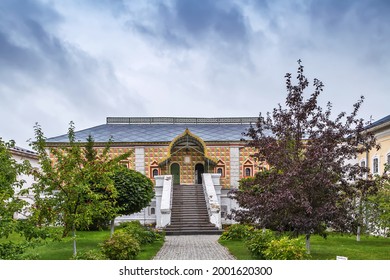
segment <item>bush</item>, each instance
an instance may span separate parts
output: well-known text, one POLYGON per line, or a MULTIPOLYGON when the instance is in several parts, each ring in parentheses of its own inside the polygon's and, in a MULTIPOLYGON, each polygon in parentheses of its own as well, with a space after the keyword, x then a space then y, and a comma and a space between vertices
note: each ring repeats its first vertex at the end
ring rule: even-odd
POLYGON ((271 240, 268 245, 268 246, 264 251, 264 255, 267 260, 303 260, 310 258, 306 251, 305 245, 303 241, 297 238, 293 239, 289 239, 288 237, 283 237, 278 240, 271 240))
POLYGON ((114 233, 112 237, 106 240, 102 245, 102 252, 108 259, 113 260, 129 260, 133 259, 137 256, 140 251, 140 244, 138 240, 126 231, 122 230, 119 230, 114 233))
POLYGON ((238 224, 234 224, 230 226, 229 226, 222 234, 220 238, 222 240, 245 240, 249 238, 250 238, 251 234, 253 233, 254 229, 253 227, 249 225, 238 224))
POLYGON ((272 240, 276 239, 276 237, 274 233, 270 230, 257 230, 252 233, 251 237, 247 240, 246 245, 248 249, 252 256, 258 259, 266 259, 266 257, 264 253, 267 248, 272 240))
POLYGON ((144 226, 138 221, 133 221, 129 222, 121 223, 119 227, 121 229, 127 233, 131 235, 138 240, 140 244, 144 244, 151 243, 162 238, 163 238, 163 234, 155 230, 144 226))
POLYGON ((29 245, 27 242, 23 243, 15 243, 11 241, 10 241, 6 243, 0 243, 0 259, 5 260, 17 260, 22 259, 22 257, 29 245))
POLYGON ((77 255, 72 257, 73 260, 102 260, 106 259, 105 254, 104 256, 102 252, 99 252, 94 250, 90 250, 86 252, 78 252, 77 255))

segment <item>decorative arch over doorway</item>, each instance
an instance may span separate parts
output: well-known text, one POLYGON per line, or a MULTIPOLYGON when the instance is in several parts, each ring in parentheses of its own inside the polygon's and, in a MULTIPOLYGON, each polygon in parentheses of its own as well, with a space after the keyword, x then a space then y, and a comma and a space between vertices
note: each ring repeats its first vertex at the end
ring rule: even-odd
POLYGON ((165 169, 168 173, 168 167, 170 172, 172 175, 172 167, 173 163, 179 164, 177 168, 176 164, 173 169, 174 170, 178 169, 180 173, 175 176, 180 178, 180 184, 192 184, 196 183, 198 184, 202 182, 201 175, 202 173, 212 171, 218 160, 208 157, 206 145, 202 139, 190 132, 188 127, 184 132, 173 139, 169 146, 167 156, 158 164, 161 169, 165 169))

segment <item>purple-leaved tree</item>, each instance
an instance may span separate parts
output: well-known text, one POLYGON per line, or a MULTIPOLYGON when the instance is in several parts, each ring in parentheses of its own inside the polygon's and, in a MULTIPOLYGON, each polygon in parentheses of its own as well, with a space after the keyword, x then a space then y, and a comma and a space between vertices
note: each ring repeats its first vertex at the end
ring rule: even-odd
POLYGON ((286 80, 287 96, 284 108, 280 105, 265 116, 260 115, 256 124, 252 125, 245 135, 247 139, 247 145, 255 148, 256 152, 253 156, 259 164, 267 163, 270 168, 258 173, 250 180, 243 181, 238 189, 232 191, 231 195, 239 204, 241 208, 233 212, 232 217, 238 221, 254 223, 261 227, 279 231, 306 235, 306 248, 310 254, 310 235, 314 233, 323 233, 326 228, 330 227, 340 230, 351 229, 352 221, 357 218, 352 214, 354 198, 356 194, 356 181, 364 181, 361 175, 365 171, 357 164, 349 164, 358 154, 376 146, 375 139, 372 134, 366 132, 364 120, 356 116, 363 101, 363 97, 353 105, 352 113, 348 114, 343 112, 332 118, 331 103, 327 104, 326 109, 322 109, 317 102, 324 86, 320 80, 314 79, 312 94, 306 99, 303 92, 308 89, 309 83, 303 72, 303 67, 299 59, 297 74, 297 84, 293 86, 291 73, 285 75, 286 80))

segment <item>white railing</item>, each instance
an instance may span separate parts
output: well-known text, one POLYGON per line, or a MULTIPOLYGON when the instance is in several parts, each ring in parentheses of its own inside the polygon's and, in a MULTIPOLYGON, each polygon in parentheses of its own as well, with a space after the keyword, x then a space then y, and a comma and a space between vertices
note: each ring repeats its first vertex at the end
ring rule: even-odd
POLYGON ((221 207, 220 202, 218 198, 218 192, 220 196, 221 187, 219 182, 220 174, 202 173, 203 181, 203 188, 206 200, 210 222, 216 225, 220 229, 222 228, 221 217, 221 207))
POLYGON ((155 177, 156 181, 156 188, 155 186, 156 194, 156 224, 157 228, 162 228, 170 224, 171 220, 172 198, 173 188, 173 184, 172 175, 164 175, 155 177))

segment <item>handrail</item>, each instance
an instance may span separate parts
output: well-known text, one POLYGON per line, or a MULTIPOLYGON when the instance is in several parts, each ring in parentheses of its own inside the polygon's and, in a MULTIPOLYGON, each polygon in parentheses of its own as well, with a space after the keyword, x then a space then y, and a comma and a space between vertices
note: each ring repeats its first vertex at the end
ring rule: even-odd
POLYGON ((221 207, 219 202, 218 199, 213 180, 212 176, 213 175, 208 173, 204 173, 202 174, 203 180, 202 179, 203 188, 206 200, 207 208, 209 216, 210 222, 216 225, 216 227, 221 228, 222 228, 221 219, 221 207))
POLYGON ((159 212, 157 216, 158 221, 157 222, 157 226, 160 227, 164 227, 170 224, 171 220, 172 199, 173 193, 173 184, 172 175, 164 175, 162 176, 156 176, 156 187, 162 187, 161 200, 160 207, 161 208, 156 210, 159 211, 159 212))

